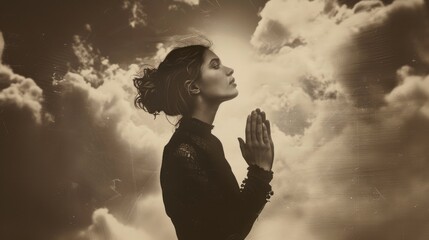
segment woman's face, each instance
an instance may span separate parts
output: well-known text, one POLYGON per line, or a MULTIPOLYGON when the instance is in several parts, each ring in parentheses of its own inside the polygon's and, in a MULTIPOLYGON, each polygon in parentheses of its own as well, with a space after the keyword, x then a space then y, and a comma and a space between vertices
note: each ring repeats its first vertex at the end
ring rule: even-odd
POLYGON ((201 79, 197 83, 200 90, 201 95, 206 99, 211 102, 221 103, 221 102, 229 100, 236 97, 238 94, 237 85, 232 75, 234 71, 233 69, 223 65, 221 61, 217 55, 211 51, 212 50, 207 49, 204 54, 203 61, 201 68, 201 79))

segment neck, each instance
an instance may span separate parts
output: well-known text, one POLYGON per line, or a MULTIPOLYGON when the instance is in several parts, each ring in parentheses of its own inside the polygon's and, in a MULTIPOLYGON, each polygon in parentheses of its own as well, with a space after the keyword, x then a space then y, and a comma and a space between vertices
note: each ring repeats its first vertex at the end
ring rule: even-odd
POLYGON ((213 103, 215 104, 205 102, 203 101, 198 101, 195 108, 193 113, 191 115, 192 117, 200 120, 204 122, 212 125, 214 121, 216 114, 220 104, 218 103, 213 103))

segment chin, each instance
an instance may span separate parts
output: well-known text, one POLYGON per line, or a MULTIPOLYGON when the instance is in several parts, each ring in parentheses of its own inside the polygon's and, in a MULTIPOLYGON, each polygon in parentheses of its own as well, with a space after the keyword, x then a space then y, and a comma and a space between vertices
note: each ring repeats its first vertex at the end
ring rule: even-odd
POLYGON ((229 94, 224 95, 218 99, 218 102, 223 102, 228 101, 235 98, 239 95, 239 91, 236 89, 233 90, 228 93, 229 94))
POLYGON ((237 90, 235 90, 235 91, 231 96, 229 99, 233 99, 237 97, 239 95, 239 91, 237 90))

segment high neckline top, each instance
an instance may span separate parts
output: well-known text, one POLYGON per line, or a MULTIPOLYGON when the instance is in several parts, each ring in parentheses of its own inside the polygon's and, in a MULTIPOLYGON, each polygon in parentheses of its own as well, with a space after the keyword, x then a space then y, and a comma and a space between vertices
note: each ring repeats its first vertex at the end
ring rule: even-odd
POLYGON ((184 130, 200 135, 204 135, 211 134, 211 132, 214 127, 214 125, 205 122, 193 117, 182 117, 180 124, 178 128, 180 130, 184 130))

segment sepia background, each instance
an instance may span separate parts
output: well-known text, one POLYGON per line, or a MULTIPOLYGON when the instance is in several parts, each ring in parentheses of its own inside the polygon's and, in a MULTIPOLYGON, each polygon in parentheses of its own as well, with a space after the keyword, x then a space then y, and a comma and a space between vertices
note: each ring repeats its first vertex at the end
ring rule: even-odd
POLYGON ((215 120, 213 132, 223 143, 227 158, 240 184, 246 173, 246 164, 240 153, 237 137, 244 137, 246 115, 259 106, 271 121, 275 153, 273 188, 275 193, 255 223, 248 239, 263 240, 372 240, 429 239, 429 28, 428 4, 423 0, 199 0, 161 0, 23 1, 1 0, 0 9, 0 239, 52 239, 163 240, 176 239, 173 225, 164 210, 159 180, 162 149, 172 135, 177 118, 160 115, 156 118, 132 106, 136 91, 131 80, 147 63, 155 67, 174 46, 198 42, 197 36, 204 35, 213 42, 213 49, 225 65, 233 67, 239 94, 237 98, 222 104, 215 120))

